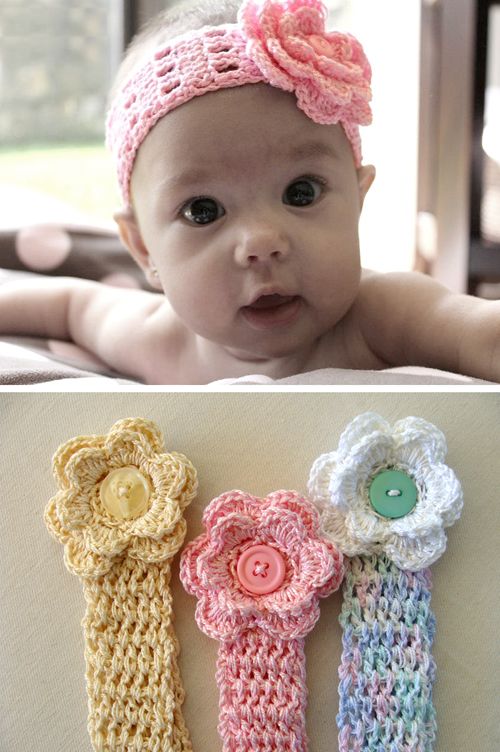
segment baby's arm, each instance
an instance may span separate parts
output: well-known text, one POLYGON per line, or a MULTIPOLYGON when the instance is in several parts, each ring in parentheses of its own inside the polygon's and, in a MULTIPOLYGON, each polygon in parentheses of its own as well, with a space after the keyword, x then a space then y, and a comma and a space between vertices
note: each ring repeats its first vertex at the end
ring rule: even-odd
POLYGON ((416 273, 369 274, 362 282, 359 297, 354 306, 353 315, 365 341, 372 352, 391 365, 419 365, 447 370, 493 381, 500 381, 500 303, 452 293, 430 277, 416 273))
POLYGON ((150 325, 163 300, 162 296, 140 291, 119 289, 93 282, 69 278, 50 278, 46 280, 4 284, 0 289, 0 333, 34 335, 72 341, 96 355, 116 371, 146 381, 152 351, 150 325))

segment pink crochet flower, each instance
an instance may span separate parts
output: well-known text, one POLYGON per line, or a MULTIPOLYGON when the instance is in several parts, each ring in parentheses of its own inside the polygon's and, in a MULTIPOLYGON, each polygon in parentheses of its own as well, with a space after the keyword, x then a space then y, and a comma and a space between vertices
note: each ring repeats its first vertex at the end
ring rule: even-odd
POLYGON ((319 597, 325 597, 339 587, 344 573, 342 556, 333 545, 319 536, 319 516, 310 502, 293 491, 277 491, 262 499, 240 491, 232 491, 223 494, 210 503, 202 517, 207 531, 187 545, 181 557, 181 579, 187 591, 198 598, 196 620, 201 630, 211 637, 224 640, 233 639, 247 630, 259 627, 269 634, 286 639, 303 638, 313 627, 319 616, 319 597), (277 550, 285 562, 285 573, 282 585, 274 591, 263 595, 250 594, 240 582, 237 571, 238 560, 246 550, 260 543, 277 550))
POLYGON ((284 2, 267 2, 262 4, 254 0, 248 0, 240 9, 238 18, 247 40, 247 53, 272 85, 287 91, 295 91, 299 107, 316 122, 327 124, 341 122, 350 124, 367 125, 371 123, 371 68, 361 45, 352 35, 338 32, 326 32, 325 27, 327 11, 321 0, 288 0, 284 2))

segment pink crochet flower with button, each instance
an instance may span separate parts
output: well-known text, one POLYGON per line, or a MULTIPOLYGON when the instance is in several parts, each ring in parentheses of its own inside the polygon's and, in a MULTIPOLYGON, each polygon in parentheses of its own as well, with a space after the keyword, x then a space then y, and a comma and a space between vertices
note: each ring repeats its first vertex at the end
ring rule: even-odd
POLYGON ((203 516, 206 532, 187 545, 181 558, 181 579, 187 591, 198 598, 196 620, 201 630, 210 636, 222 640, 233 639, 247 630, 259 627, 269 634, 286 639, 302 638, 311 630, 319 616, 319 598, 327 596, 340 586, 344 572, 342 556, 333 545, 319 536, 319 516, 310 502, 293 491, 277 491, 262 499, 240 491, 232 491, 223 494, 210 503, 203 516), (259 585, 267 576, 272 585, 259 592, 259 585), (245 576, 244 568, 249 564, 250 568, 245 576))
POLYGON ((270 84, 287 91, 295 91, 299 106, 311 119, 321 123, 344 122, 351 124, 366 125, 371 123, 371 110, 369 104, 371 97, 371 68, 361 45, 352 35, 338 32, 326 32, 325 27, 327 11, 321 0, 289 0, 285 2, 267 2, 263 4, 249 0, 240 9, 238 18, 247 40, 247 53, 266 77, 270 84))

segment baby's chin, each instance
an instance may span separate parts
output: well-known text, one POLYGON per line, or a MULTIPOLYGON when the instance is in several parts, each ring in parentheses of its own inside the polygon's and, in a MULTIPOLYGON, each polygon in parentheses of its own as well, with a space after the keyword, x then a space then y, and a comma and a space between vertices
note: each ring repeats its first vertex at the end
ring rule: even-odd
POLYGON ((265 364, 271 361, 288 360, 298 364, 305 359, 309 359, 324 334, 329 330, 331 326, 313 327, 308 331, 286 331, 286 326, 280 331, 276 330, 272 332, 267 331, 261 332, 257 338, 253 332, 251 337, 239 338, 222 344, 226 352, 236 359, 241 361, 265 364))

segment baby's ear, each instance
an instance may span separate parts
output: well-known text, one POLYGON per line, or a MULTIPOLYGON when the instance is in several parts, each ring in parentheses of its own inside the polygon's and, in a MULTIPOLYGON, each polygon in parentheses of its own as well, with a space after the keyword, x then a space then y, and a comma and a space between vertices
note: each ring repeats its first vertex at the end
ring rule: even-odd
POLYGON ((162 290, 161 285, 154 265, 148 250, 145 244, 133 210, 131 208, 117 211, 114 215, 114 219, 118 226, 119 235, 122 242, 129 251, 136 262, 143 271, 149 284, 155 289, 162 290))
POLYGON ((357 169, 357 174, 360 203, 360 210, 362 209, 365 197, 375 178, 376 172, 374 165, 364 165, 357 169))

